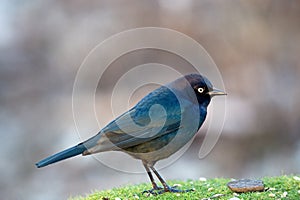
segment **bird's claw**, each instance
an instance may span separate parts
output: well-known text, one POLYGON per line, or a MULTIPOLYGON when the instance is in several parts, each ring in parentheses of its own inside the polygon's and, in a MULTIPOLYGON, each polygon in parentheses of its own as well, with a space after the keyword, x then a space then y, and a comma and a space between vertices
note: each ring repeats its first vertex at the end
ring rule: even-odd
POLYGON ((164 190, 165 189, 161 187, 158 187, 148 190, 143 191, 142 194, 150 194, 155 195, 162 194, 164 190))
POLYGON ((174 186, 172 187, 163 188, 161 187, 154 188, 150 190, 146 190, 141 193, 144 194, 148 194, 157 195, 162 194, 166 192, 177 193, 183 193, 188 192, 195 191, 195 189, 191 189, 183 190, 177 189, 178 186, 174 186))
POLYGON ((171 187, 168 187, 167 191, 166 189, 165 192, 178 193, 182 193, 195 191, 195 189, 191 189, 181 190, 176 188, 179 186, 175 186, 171 187))

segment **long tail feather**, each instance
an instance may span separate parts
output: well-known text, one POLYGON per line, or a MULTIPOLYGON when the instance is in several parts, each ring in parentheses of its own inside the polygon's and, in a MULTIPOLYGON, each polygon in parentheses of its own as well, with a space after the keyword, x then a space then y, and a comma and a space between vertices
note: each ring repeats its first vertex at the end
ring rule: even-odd
POLYGON ((44 167, 50 164, 66 159, 83 153, 83 152, 88 149, 82 143, 75 146, 58 153, 48 157, 36 163, 36 166, 39 168, 44 167))

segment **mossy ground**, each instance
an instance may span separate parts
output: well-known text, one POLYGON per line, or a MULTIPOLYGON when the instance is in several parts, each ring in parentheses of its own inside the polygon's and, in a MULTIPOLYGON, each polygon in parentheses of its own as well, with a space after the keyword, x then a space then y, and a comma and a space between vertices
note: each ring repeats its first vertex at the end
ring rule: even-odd
POLYGON ((164 200, 173 199, 192 199, 198 200, 205 199, 228 200, 231 198, 235 197, 242 200, 255 200, 278 199, 296 200, 300 199, 300 176, 291 176, 269 177, 262 178, 266 189, 266 191, 262 192, 253 192, 236 194, 228 189, 227 184, 231 179, 209 179, 205 181, 198 180, 176 181, 167 181, 170 186, 175 184, 179 184, 179 189, 189 189, 193 188, 196 190, 192 192, 182 193, 166 193, 154 196, 150 195, 142 194, 142 191, 147 190, 151 188, 151 184, 144 184, 125 186, 125 187, 102 191, 96 191, 84 197, 80 197, 70 198, 70 200, 111 200, 142 199, 153 200, 160 199, 164 200))

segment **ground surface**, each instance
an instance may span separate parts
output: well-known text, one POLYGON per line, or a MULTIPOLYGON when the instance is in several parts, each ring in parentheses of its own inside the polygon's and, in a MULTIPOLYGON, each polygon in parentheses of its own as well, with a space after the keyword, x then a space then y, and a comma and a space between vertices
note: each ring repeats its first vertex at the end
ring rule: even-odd
POLYGON ((142 191, 152 188, 150 184, 144 184, 127 186, 104 191, 96 191, 83 197, 79 197, 69 198, 72 200, 97 200, 101 199, 106 200, 145 199, 149 200, 156 199, 193 199, 197 200, 201 199, 206 200, 211 199, 224 200, 228 200, 232 198, 235 200, 241 199, 246 200, 255 199, 259 200, 272 199, 286 199, 295 200, 300 199, 300 176, 282 176, 278 177, 267 177, 262 179, 264 182, 265 188, 265 192, 260 192, 244 193, 238 194, 234 193, 228 189, 227 184, 231 179, 205 179, 182 181, 167 181, 170 186, 177 185, 181 189, 190 189, 194 187, 195 191, 186 193, 167 193, 156 195, 142 194, 142 191))

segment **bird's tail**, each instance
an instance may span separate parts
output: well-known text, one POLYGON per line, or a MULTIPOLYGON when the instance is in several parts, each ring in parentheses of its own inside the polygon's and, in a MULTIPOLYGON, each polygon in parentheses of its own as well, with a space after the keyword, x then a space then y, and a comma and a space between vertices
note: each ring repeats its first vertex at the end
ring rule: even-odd
POLYGON ((63 151, 48 157, 36 163, 36 166, 39 168, 43 167, 56 162, 72 157, 78 155, 82 153, 87 149, 84 144, 81 143, 77 145, 63 151))

